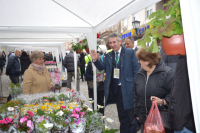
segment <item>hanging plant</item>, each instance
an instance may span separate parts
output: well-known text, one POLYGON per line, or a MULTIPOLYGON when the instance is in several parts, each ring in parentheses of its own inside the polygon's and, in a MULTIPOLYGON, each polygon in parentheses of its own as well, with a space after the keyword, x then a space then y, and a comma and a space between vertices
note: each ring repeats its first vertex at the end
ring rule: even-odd
POLYGON ((72 47, 73 51, 76 51, 76 53, 81 53, 82 49, 83 50, 80 42, 78 43, 76 43, 72 42, 71 45, 72 43, 72 47))
POLYGON ((181 13, 180 4, 179 0, 172 0, 165 4, 164 3, 163 7, 168 6, 168 10, 166 13, 165 10, 159 10, 155 12, 152 13, 148 18, 152 20, 147 24, 153 26, 153 28, 149 29, 147 29, 143 38, 139 40, 138 41, 138 45, 142 47, 142 48, 146 48, 146 43, 152 43, 148 49, 147 47, 147 51, 151 50, 152 52, 153 53, 158 52, 159 48, 158 47, 158 40, 162 40, 163 37, 167 37, 168 38, 173 36, 174 35, 182 35, 183 33, 182 21, 181 17, 181 13), (168 17, 170 18, 167 18, 168 17))

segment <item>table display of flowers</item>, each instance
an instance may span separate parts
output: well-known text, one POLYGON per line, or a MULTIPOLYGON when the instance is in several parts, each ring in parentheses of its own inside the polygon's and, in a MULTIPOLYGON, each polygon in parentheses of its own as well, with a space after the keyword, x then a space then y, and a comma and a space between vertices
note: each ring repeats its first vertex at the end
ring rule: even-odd
POLYGON ((52 61, 45 61, 44 64, 56 64, 56 62, 52 61))
POLYGON ((97 110, 92 110, 91 105, 92 101, 88 101, 79 97, 79 93, 69 89, 62 93, 53 93, 53 92, 28 95, 20 95, 9 102, 0 107, 0 133, 6 132, 29 133, 49 133, 54 132, 61 133, 59 132, 68 133, 113 133, 119 131, 116 129, 111 129, 110 122, 111 124, 112 120, 108 118, 107 119, 99 113, 99 109, 104 107, 99 105, 97 110))

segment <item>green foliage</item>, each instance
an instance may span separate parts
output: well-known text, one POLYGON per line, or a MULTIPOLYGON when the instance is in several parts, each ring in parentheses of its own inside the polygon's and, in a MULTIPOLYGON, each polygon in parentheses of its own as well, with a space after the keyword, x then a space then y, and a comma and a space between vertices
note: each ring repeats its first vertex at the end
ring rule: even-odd
POLYGON ((72 42, 71 45, 72 43, 72 48, 74 51, 78 51, 80 48, 82 51, 82 47, 81 43, 76 43, 72 42))
POLYGON ((56 102, 57 101, 55 97, 54 96, 50 96, 46 98, 48 99, 46 100, 49 100, 51 102, 56 102))
POLYGON ((169 5, 169 7, 167 13, 165 13, 165 10, 158 10, 150 15, 149 18, 151 21, 147 24, 153 26, 153 28, 151 29, 146 30, 144 37, 142 39, 138 40, 138 45, 147 50, 147 51, 150 50, 154 53, 159 51, 158 50, 157 40, 161 40, 163 36, 171 37, 172 36, 176 34, 180 34, 179 35, 183 34, 183 29, 182 24, 181 13, 180 4, 179 0, 172 0, 162 6, 164 7, 169 5), (150 43, 153 38, 153 41, 150 47, 146 49, 146 43, 150 43), (169 17, 168 19, 166 18, 169 17))
POLYGON ((68 99, 67 95, 63 94, 59 94, 61 95, 57 96, 58 98, 58 100, 62 101, 66 101, 68 99))
POLYGON ((37 111, 37 115, 41 116, 46 114, 45 113, 43 110, 39 109, 37 111))
POLYGON ((55 88, 60 88, 62 86, 59 84, 55 84, 55 88))
POLYGON ((119 131, 119 129, 107 129, 106 131, 105 124, 102 132, 103 133, 114 133, 119 131))

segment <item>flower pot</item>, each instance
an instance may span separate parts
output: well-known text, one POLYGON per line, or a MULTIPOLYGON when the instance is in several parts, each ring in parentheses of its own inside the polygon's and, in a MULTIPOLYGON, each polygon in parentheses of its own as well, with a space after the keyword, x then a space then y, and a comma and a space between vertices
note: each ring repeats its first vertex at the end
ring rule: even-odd
POLYGON ((78 54, 80 54, 81 53, 81 49, 80 49, 75 52, 78 54))
POLYGON ((181 35, 174 35, 170 38, 166 37, 163 36, 162 41, 162 47, 165 54, 166 55, 186 55, 185 45, 184 41, 184 37, 183 34, 181 35))
POLYGON ((55 88, 55 92, 57 90, 59 90, 59 94, 60 93, 61 87, 57 88, 55 88))
POLYGON ((87 48, 85 49, 88 54, 90 53, 89 50, 89 48, 87 48))

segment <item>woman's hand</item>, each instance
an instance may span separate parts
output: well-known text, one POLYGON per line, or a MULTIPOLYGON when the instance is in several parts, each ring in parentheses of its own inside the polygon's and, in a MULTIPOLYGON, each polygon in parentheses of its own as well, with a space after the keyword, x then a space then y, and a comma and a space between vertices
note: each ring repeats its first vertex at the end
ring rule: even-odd
POLYGON ((153 96, 151 96, 150 100, 152 101, 156 101, 157 105, 160 105, 161 103, 161 99, 157 97, 153 96))
POLYGON ((137 117, 136 118, 139 122, 139 117, 137 117))
POLYGON ((51 90, 53 89, 53 85, 50 84, 48 89, 51 90))

